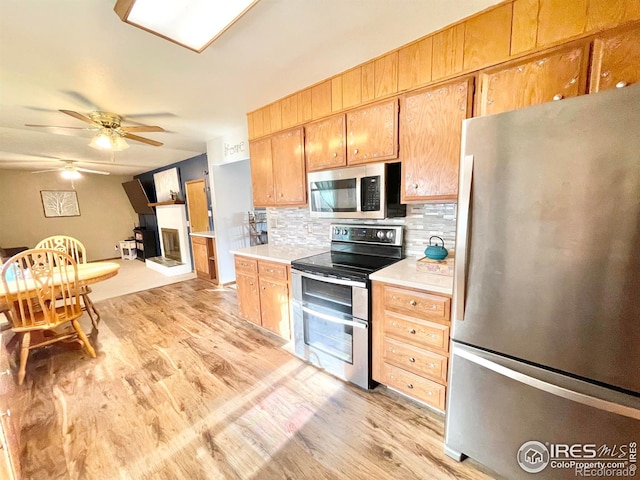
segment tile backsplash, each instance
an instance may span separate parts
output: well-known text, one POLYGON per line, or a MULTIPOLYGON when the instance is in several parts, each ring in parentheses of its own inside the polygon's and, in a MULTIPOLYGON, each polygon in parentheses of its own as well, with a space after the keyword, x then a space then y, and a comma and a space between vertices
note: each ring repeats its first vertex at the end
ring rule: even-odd
POLYGON ((331 223, 356 224, 404 225, 404 250, 406 256, 422 256, 431 236, 436 235, 444 239, 446 249, 454 250, 455 241, 457 205, 452 203, 407 204, 407 217, 382 220, 355 220, 310 218, 309 208, 267 208, 267 219, 269 242, 275 244, 286 244, 329 248, 330 243, 329 234, 329 227, 331 223))

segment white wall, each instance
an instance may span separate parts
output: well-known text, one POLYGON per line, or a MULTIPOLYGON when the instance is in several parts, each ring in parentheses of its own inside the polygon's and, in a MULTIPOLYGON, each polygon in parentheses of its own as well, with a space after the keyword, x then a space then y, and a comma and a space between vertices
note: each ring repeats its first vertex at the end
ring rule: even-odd
POLYGON ((208 142, 207 156, 209 160, 209 170, 214 229, 216 237, 216 257, 218 266, 219 282, 224 283, 235 282, 234 260, 230 250, 249 246, 248 228, 246 224, 247 212, 253 209, 250 164, 248 159, 224 163, 224 139, 220 138, 208 142))

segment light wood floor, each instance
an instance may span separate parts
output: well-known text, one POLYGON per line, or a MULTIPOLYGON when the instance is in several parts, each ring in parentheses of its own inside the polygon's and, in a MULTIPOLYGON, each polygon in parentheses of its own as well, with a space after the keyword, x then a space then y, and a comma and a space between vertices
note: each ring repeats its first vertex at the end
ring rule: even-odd
POLYGON ((55 346, 31 353, 25 383, 10 401, 20 415, 22 476, 26 479, 399 479, 490 479, 468 460, 460 464, 443 455, 443 417, 381 386, 370 393, 341 381, 297 359, 281 348, 284 342, 240 320, 235 290, 210 290, 210 284, 197 279, 99 302, 102 318, 99 334, 91 336, 99 358, 55 346))

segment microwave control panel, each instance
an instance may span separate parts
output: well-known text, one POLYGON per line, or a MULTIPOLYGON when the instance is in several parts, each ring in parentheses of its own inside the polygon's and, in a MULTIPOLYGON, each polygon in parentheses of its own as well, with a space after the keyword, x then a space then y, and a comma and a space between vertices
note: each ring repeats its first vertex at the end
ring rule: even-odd
POLYGON ((381 176, 368 176, 361 179, 361 211, 365 212, 370 211, 379 211, 381 206, 381 176))

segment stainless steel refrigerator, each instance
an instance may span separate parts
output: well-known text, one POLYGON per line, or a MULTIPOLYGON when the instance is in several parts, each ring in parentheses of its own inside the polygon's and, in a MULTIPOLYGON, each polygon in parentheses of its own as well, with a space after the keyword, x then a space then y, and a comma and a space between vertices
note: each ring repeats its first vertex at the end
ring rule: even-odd
POLYGON ((491 116, 466 120, 463 128, 451 353, 444 450, 454 458, 472 457, 506 478, 552 479, 588 476, 599 478, 640 478, 637 472, 637 446, 640 442, 640 84, 491 116))

